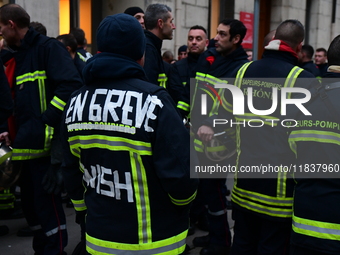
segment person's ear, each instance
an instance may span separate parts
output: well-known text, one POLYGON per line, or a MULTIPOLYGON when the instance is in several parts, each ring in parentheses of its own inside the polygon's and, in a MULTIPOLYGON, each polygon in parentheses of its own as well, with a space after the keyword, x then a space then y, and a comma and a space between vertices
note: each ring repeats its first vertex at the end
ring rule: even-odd
POLYGON ((164 23, 162 19, 158 19, 157 23, 159 28, 161 28, 162 29, 164 25, 164 23))
POLYGON ((233 38, 232 40, 233 44, 238 44, 241 39, 239 34, 236 34, 233 38))

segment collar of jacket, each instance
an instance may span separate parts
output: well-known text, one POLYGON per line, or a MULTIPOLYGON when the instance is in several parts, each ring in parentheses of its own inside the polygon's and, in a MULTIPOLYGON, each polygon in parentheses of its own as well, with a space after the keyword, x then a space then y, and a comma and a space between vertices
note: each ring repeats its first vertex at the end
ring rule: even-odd
MULTIPOLYGON (((314 64, 314 62, 312 61, 306 61, 308 62, 304 62, 299 66, 303 68, 304 66, 312 64, 313 66, 314 64)), ((316 65, 315 66, 316 68, 316 65)))
POLYGON ((157 50, 161 51, 162 45, 162 43, 163 41, 151 32, 147 30, 144 30, 145 35, 147 39, 147 43, 149 39, 153 45, 157 48, 157 50))
POLYGON ((319 68, 320 69, 326 67, 328 67, 328 63, 325 63, 317 65, 319 68))
POLYGON ((328 67, 327 72, 336 73, 340 73, 340 66, 336 65, 332 65, 328 67))
POLYGON ((241 64, 248 62, 247 57, 248 57, 244 50, 242 46, 240 46, 226 56, 223 56, 217 52, 215 48, 211 48, 202 54, 201 54, 198 66, 197 71, 215 76, 216 77, 231 77, 234 70, 241 64), (210 56, 214 56, 215 59, 211 66, 210 63, 206 59, 210 56))
POLYGON ((266 51, 267 50, 271 50, 278 51, 288 52, 297 58, 298 58, 297 54, 287 43, 283 41, 278 39, 273 39, 275 40, 270 41, 268 45, 264 47, 266 51))
POLYGON ((265 58, 272 58, 276 60, 280 60, 286 62, 287 62, 293 65, 298 65, 298 58, 294 56, 289 52, 281 51, 269 50, 265 50, 262 56, 263 60, 265 58))
POLYGON ((187 56, 189 62, 197 62, 199 58, 199 56, 202 54, 193 54, 189 52, 188 54, 188 58, 187 56))
POLYGON ((126 78, 135 78, 147 81, 145 73, 143 68, 136 62, 129 58, 122 55, 112 53, 102 52, 95 55, 87 61, 85 66, 83 70, 83 77, 86 84, 97 82, 99 80, 113 79, 114 80, 126 78))
POLYGON ((23 39, 22 41, 21 39, 21 44, 19 48, 19 50, 26 49, 30 48, 34 44, 37 37, 42 36, 39 32, 35 31, 31 26, 25 35, 23 39))

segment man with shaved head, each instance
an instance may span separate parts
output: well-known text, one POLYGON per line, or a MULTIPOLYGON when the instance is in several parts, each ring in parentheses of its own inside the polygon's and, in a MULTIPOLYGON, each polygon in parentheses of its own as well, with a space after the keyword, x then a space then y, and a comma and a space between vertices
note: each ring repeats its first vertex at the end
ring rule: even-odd
MULTIPOLYGON (((236 132, 238 159, 238 169, 232 194, 233 208, 233 217, 235 221, 233 245, 231 254, 238 255, 269 254, 288 254, 289 242, 291 227, 294 181, 286 176, 276 175, 265 175, 242 172, 242 169, 262 166, 266 165, 277 166, 281 164, 290 164, 294 157, 287 143, 281 141, 281 136, 277 135, 276 127, 264 122, 263 126, 238 125, 236 132)), ((275 36, 265 48, 262 59, 244 64, 239 70, 236 79, 236 84, 243 92, 252 89, 252 102, 256 109, 269 109, 273 102, 273 88, 296 87, 307 87, 309 82, 300 79, 292 80, 292 78, 310 78, 316 81, 312 74, 296 66, 298 58, 297 54, 301 49, 301 43, 304 38, 304 27, 298 20, 286 20, 280 24, 276 30, 275 36)), ((234 116, 238 123, 251 119, 266 120, 281 120, 280 106, 272 113, 264 116, 252 114, 250 107, 246 106, 243 115, 234 116)), ((228 102, 232 102, 231 97, 228 93, 226 97, 228 102)), ((292 97, 296 96, 292 92, 292 97)))

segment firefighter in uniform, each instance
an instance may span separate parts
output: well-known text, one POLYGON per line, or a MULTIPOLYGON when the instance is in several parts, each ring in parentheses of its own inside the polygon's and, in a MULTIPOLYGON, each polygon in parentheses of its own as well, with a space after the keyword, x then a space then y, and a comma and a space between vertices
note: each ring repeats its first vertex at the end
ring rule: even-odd
MULTIPOLYGON (((232 192, 233 212, 233 217, 235 221, 232 254, 244 255, 263 254, 287 254, 291 225, 294 183, 292 178, 287 178, 287 173, 281 172, 269 174, 261 179, 262 174, 252 174, 243 169, 272 165, 273 167, 293 161, 293 156, 289 149, 288 143, 279 144, 279 137, 276 131, 276 127, 280 118, 280 107, 275 108, 269 114, 262 111, 272 109, 273 101, 276 96, 273 91, 280 91, 284 88, 303 87, 308 87, 309 82, 316 81, 310 73, 296 66, 298 58, 297 53, 301 48, 301 43, 304 38, 304 27, 298 20, 286 20, 278 26, 274 39, 266 46, 262 59, 254 62, 250 62, 242 66, 237 72, 235 84, 243 93, 248 104, 244 109, 244 114, 234 115, 235 120, 238 158, 237 159, 237 172, 235 176, 234 187, 232 192), (252 111, 247 97, 252 96, 252 111), (305 81, 297 78, 311 78, 312 80, 305 81), (260 110, 256 112, 253 108, 260 110)), ((229 112, 233 112, 232 106, 241 101, 234 99, 233 105, 229 105, 229 112)), ((231 103, 230 94, 226 89, 226 100, 231 103)), ((295 97, 298 93, 289 93, 288 97, 295 97)))
MULTIPOLYGON (((192 125, 192 130, 195 135, 194 145, 201 165, 206 166, 216 165, 215 159, 221 165, 235 165, 235 157, 227 159, 217 157, 216 159, 209 156, 211 152, 221 155, 227 151, 224 145, 213 147, 208 145, 213 139, 214 133, 219 133, 220 130, 213 129, 212 119, 224 105, 222 98, 223 90, 215 87, 218 84, 227 83, 235 77, 237 71, 244 63, 248 62, 246 53, 241 45, 243 39, 246 33, 246 28, 242 22, 234 19, 224 19, 219 25, 217 29, 217 34, 215 38, 215 48, 210 48, 201 55, 196 69, 195 86, 191 91, 192 98, 190 117, 190 121, 192 125), (202 95, 207 97, 207 109, 209 109, 207 115, 201 115, 201 101, 202 95)), ((202 246, 201 255, 228 254, 231 244, 231 238, 227 216, 227 202, 226 197, 227 191, 226 184, 226 174, 212 178, 204 178, 208 176, 201 176, 199 188, 204 195, 204 201, 208 210, 209 236, 195 237, 192 243, 196 246, 202 246)))
POLYGON ((190 78, 195 78, 195 71, 196 67, 199 57, 206 49, 210 41, 207 38, 207 33, 205 28, 201 26, 195 25, 189 29, 188 36, 187 44, 188 50, 188 56, 178 61, 173 64, 170 72, 167 90, 177 105, 178 110, 181 112, 183 118, 188 116, 190 109, 190 78))
POLYGON ((64 158, 63 169, 66 189, 79 215, 86 216, 86 231, 87 251, 91 254, 179 254, 184 251, 189 222, 188 212, 190 203, 195 198, 198 179, 190 179, 189 164, 189 134, 184 126, 172 100, 164 88, 147 82, 142 65, 144 61, 145 39, 143 30, 136 19, 126 14, 117 14, 104 18, 97 31, 97 42, 99 53, 88 61, 83 73, 86 85, 72 96, 64 111, 63 144, 64 158))
MULTIPOLYGON (((205 51, 209 41, 207 38, 207 33, 205 28, 199 25, 195 25, 189 29, 187 40, 187 45, 184 50, 188 50, 188 56, 172 64, 168 82, 167 90, 177 106, 177 109, 180 113, 185 123, 189 123, 186 121, 189 117, 190 105, 190 79, 195 77, 195 70, 200 55, 205 51)), ((198 193, 190 211, 190 222, 189 235, 194 234, 195 230, 195 223, 197 222, 199 227, 203 230, 207 230, 208 226, 206 216, 206 209, 203 202, 202 194, 198 193)))
POLYGON ((0 7, 0 33, 7 44, 7 50, 1 49, 1 57, 6 67, 6 73, 14 95, 15 108, 13 118, 9 120, 7 132, 0 134, 1 139, 11 139, 13 149, 12 162, 25 168, 21 175, 21 191, 22 207, 26 218, 32 230, 34 230, 33 247, 35 254, 64 254, 64 248, 67 244, 66 221, 61 202, 60 194, 49 194, 43 189, 42 180, 47 173, 56 174, 51 168, 51 159, 50 154, 52 138, 59 127, 63 109, 71 93, 83 84, 73 64, 70 56, 62 44, 55 39, 47 37, 37 32, 30 25, 30 17, 24 9, 18 5, 8 4, 0 7))
POLYGON ((144 69, 149 82, 166 88, 167 80, 168 79, 165 71, 164 63, 162 58, 161 53, 162 44, 163 40, 171 40, 173 37, 173 31, 175 28, 175 24, 173 23, 173 19, 172 12, 171 8, 166 5, 162 4, 152 4, 147 7, 144 18, 145 22, 146 49, 145 54, 145 60, 144 69))
POLYGON ((340 220, 339 211, 340 189, 340 175, 339 171, 340 153, 340 146, 339 142, 340 132, 340 105, 339 101, 340 93, 340 36, 337 36, 330 45, 328 52, 328 59, 329 67, 328 71, 322 80, 322 85, 312 91, 312 98, 306 108, 312 114, 308 116, 301 114, 293 116, 297 119, 298 125, 293 128, 289 128, 289 143, 296 156, 296 170, 295 177, 296 183, 294 195, 293 219, 291 242, 291 254, 298 255, 314 255, 339 254, 340 250, 340 220))

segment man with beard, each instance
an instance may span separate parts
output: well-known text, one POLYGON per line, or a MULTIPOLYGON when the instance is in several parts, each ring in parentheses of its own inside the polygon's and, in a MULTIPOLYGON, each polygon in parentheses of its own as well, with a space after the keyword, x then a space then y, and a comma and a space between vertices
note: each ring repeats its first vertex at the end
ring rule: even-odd
MULTIPOLYGON (((194 145, 201 165, 206 166, 216 165, 216 162, 221 165, 235 165, 235 157, 228 153, 228 148, 224 145, 216 147, 211 146, 211 142, 215 140, 214 134, 224 130, 217 130, 213 128, 212 118, 218 112, 219 108, 225 108, 223 97, 223 90, 219 89, 215 86, 222 83, 232 82, 239 67, 248 62, 246 53, 241 45, 247 29, 241 21, 234 19, 226 19, 221 21, 217 29, 217 34, 214 39, 216 47, 206 50, 200 57, 197 65, 195 78, 196 82, 195 87, 191 90, 193 95, 190 117, 191 118, 192 130, 195 135, 194 145), (201 114, 202 96, 206 96, 207 115, 201 114)), ((199 192, 201 191, 204 196, 204 201, 208 211, 209 231, 209 236, 197 237, 193 240, 193 245, 205 247, 200 252, 201 255, 210 255, 229 254, 231 243, 231 237, 228 222, 226 193, 227 195, 226 180, 226 174, 221 175, 208 178, 202 174, 200 181, 199 192)), ((228 130, 229 135, 232 137, 234 130, 228 130)))

